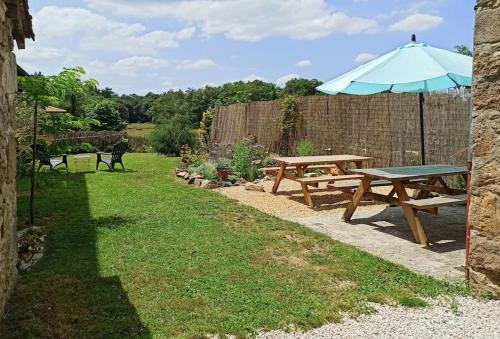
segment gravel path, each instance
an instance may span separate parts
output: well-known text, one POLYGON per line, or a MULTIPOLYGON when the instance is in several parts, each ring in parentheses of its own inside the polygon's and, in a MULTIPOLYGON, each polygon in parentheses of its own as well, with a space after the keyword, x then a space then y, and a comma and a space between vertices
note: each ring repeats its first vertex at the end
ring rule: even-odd
POLYGON ((370 315, 363 315, 356 320, 347 318, 341 323, 335 324, 328 324, 316 329, 305 332, 291 332, 275 331, 258 334, 257 338, 264 339, 321 338, 469 338, 484 338, 493 339, 500 338, 500 301, 492 301, 484 302, 475 300, 471 298, 458 297, 454 301, 441 299, 428 301, 434 306, 423 308, 415 308, 395 307, 384 305, 372 304, 378 312, 370 315))

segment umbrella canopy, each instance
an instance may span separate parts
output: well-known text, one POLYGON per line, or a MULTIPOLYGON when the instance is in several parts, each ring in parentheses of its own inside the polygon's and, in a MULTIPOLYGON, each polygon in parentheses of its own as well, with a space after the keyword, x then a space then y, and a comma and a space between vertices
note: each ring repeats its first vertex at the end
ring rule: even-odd
POLYGON ((463 86, 470 87, 472 83, 472 57, 433 47, 423 43, 417 43, 413 34, 412 42, 400 47, 393 51, 367 63, 316 88, 322 92, 333 95, 340 93, 356 95, 368 95, 387 92, 400 93, 419 93, 420 128, 421 150, 421 164, 425 165, 424 121, 423 116, 424 97, 422 93, 463 86))
POLYGON ((471 87, 472 81, 472 57, 433 47, 423 43, 411 42, 391 52, 369 62, 322 85, 316 88, 322 92, 333 95, 339 93, 358 95, 367 95, 386 92, 403 93, 421 93, 456 87, 463 86, 471 87))

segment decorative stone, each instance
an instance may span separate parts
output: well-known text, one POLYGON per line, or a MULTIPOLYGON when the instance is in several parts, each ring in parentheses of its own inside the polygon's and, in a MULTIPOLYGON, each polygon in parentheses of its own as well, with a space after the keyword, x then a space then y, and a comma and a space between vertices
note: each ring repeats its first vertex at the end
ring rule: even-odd
POLYGON ((188 176, 188 173, 184 171, 180 171, 182 172, 177 172, 177 177, 182 178, 184 178, 187 174, 188 176))
POLYGON ((245 186, 245 190, 250 191, 265 192, 264 186, 263 185, 253 184, 248 184, 245 186))
POLYGON ((201 188, 210 189, 215 189, 219 187, 217 181, 211 180, 202 180, 202 181, 200 185, 201 188))
POLYGON ((194 184, 197 179, 202 179, 202 176, 198 175, 191 175, 190 177, 189 175, 188 182, 190 184, 194 184))
POLYGON ((318 177, 318 174, 316 173, 305 173, 304 176, 305 177, 307 178, 318 177))
POLYGON ((193 185, 197 186, 201 186, 204 180, 204 178, 203 180, 200 176, 200 178, 195 178, 193 182, 193 185))

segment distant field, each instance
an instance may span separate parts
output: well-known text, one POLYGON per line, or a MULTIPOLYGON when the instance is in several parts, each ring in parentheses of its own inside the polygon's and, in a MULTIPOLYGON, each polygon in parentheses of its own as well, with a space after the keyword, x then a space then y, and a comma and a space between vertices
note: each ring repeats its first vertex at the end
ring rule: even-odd
POLYGON ((129 136, 136 137, 148 137, 154 129, 155 128, 155 124, 151 123, 134 123, 128 125, 126 131, 129 136))

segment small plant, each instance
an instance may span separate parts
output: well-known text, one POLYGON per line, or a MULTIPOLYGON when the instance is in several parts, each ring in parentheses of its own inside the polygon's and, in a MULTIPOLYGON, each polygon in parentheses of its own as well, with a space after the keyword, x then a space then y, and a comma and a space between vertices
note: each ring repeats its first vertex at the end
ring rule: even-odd
POLYGON ((214 164, 209 162, 205 162, 200 165, 196 167, 194 166, 190 166, 187 171, 191 174, 197 174, 203 177, 204 179, 213 180, 217 178, 217 171, 214 164))
POLYGON ((257 166, 253 165, 252 165, 248 167, 245 177, 248 181, 253 181, 259 177, 259 174, 257 166))
POLYGON ((225 158, 222 158, 218 160, 215 165, 216 167, 216 169, 229 169, 231 164, 230 160, 225 158))
POLYGON ((251 162, 251 149, 249 145, 243 141, 239 141, 241 142, 236 143, 234 147, 234 152, 232 161, 231 165, 231 169, 234 174, 240 177, 245 177, 251 162))
POLYGON ((317 153, 315 147, 312 142, 307 139, 302 139, 298 144, 296 150, 297 155, 300 156, 312 156, 316 154, 317 153))

